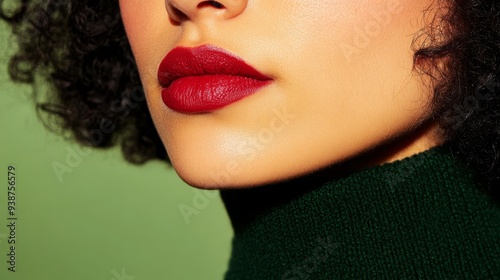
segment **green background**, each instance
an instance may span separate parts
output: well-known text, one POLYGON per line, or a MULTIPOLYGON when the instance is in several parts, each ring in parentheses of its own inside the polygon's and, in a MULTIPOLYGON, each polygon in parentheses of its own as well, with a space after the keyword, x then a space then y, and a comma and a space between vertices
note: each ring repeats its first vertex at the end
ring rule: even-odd
POLYGON ((172 169, 161 163, 154 162, 141 166, 135 166, 125 163, 118 149, 104 151, 83 149, 45 130, 35 114, 34 106, 30 100, 31 87, 10 83, 6 70, 7 60, 15 46, 4 24, 0 28, 0 245, 0 280, 57 280, 61 279, 84 280, 222 279, 229 259, 232 232, 228 218, 217 191, 210 192, 208 197, 201 191, 188 186, 180 180, 172 169), (10 164, 16 166, 17 188, 17 235, 16 246, 17 254, 16 273, 7 271, 8 236, 7 219, 7 169, 10 164), (197 211, 187 223, 179 209, 180 205, 193 207, 197 211), (56 162, 68 167, 72 171, 63 174, 60 181, 52 166, 56 162))

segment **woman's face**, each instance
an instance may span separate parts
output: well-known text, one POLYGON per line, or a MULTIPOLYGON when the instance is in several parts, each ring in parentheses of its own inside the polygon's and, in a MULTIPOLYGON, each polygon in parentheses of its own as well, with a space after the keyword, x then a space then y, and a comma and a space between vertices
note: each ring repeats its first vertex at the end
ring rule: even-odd
POLYGON ((412 39, 425 25, 422 11, 430 6, 432 1, 394 0, 366 0, 348 1, 326 0, 221 0, 217 2, 192 0, 120 0, 121 12, 127 33, 139 70, 153 120, 175 169, 186 182, 194 186, 205 188, 239 187, 269 183, 304 174, 353 157, 376 147, 402 134, 409 134, 410 140, 385 151, 379 163, 402 158, 437 145, 433 140, 433 127, 410 134, 427 119, 432 95, 423 78, 413 71, 412 39), (241 59, 260 74, 243 69, 241 59), (166 55, 175 49, 163 64, 159 79, 159 68, 166 55), (213 106, 204 102, 210 98, 217 100, 213 106), (184 66, 183 59, 190 61, 184 66))

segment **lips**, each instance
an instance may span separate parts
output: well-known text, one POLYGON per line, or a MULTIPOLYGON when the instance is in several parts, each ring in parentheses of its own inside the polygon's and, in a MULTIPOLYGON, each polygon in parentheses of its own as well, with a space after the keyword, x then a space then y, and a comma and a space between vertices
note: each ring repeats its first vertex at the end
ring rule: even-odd
POLYGON ((158 72, 158 80, 162 87, 162 99, 166 106, 176 111, 184 113, 197 113, 213 111, 228 105, 254 93, 271 82, 271 78, 264 75, 241 59, 234 56, 217 47, 209 45, 205 45, 194 48, 178 47, 169 52, 160 64, 158 72))

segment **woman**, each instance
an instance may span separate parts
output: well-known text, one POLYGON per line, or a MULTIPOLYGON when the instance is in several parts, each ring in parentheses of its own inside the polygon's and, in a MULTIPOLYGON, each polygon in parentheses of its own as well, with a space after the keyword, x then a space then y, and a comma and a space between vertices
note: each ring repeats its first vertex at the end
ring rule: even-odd
POLYGON ((254 0, 189 1, 179 0, 153 1, 126 0, 88 3, 56 1, 33 3, 24 0, 14 11, 4 11, 2 17, 11 23, 19 39, 20 50, 12 59, 10 71, 14 80, 31 83, 40 72, 55 86, 51 101, 39 103, 39 108, 60 117, 62 128, 71 131, 78 142, 97 147, 109 147, 120 141, 126 160, 139 164, 154 159, 170 161, 181 178, 194 187, 220 190, 235 231, 227 279, 443 278, 492 278, 500 273, 500 210, 495 203, 499 173, 499 88, 500 4, 489 1, 329 1, 266 1, 254 0))

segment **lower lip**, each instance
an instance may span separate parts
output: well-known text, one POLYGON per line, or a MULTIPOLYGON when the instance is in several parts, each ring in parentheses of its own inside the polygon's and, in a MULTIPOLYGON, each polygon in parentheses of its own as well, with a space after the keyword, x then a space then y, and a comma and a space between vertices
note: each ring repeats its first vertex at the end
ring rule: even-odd
POLYGON ((271 80, 258 80, 242 76, 222 75, 208 75, 204 76, 191 76, 180 78, 174 81, 167 87, 162 89, 162 99, 166 106, 173 110, 184 113, 201 113, 216 110, 233 103, 256 92, 261 88, 269 84, 271 80))

